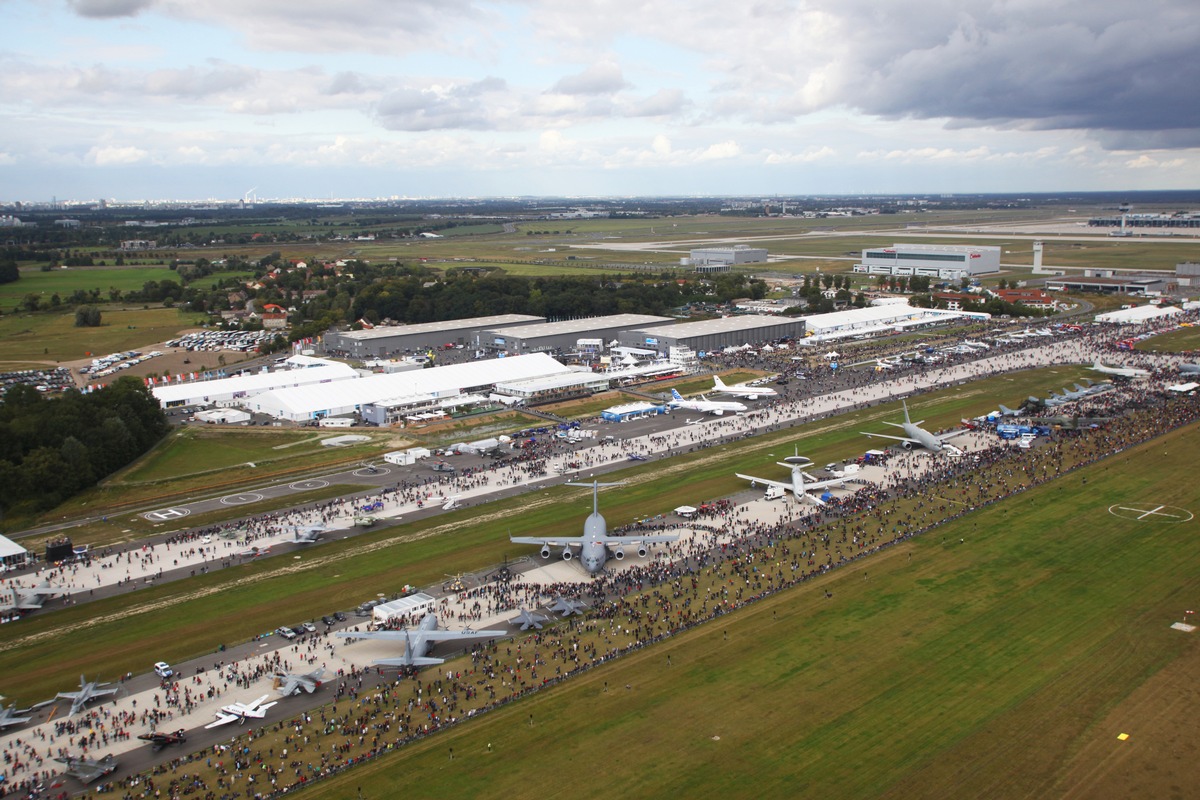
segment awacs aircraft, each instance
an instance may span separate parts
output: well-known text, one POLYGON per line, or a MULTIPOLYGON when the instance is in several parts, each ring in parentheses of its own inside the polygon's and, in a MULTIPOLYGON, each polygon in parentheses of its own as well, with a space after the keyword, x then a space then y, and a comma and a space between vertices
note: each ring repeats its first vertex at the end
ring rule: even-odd
POLYGON ((56 699, 72 699, 70 715, 74 715, 83 709, 92 700, 116 694, 118 691, 118 687, 110 687, 109 684, 96 681, 88 682, 82 674, 80 680, 80 690, 76 692, 64 692, 56 694, 56 699))
POLYGON ((0 604, 0 610, 27 610, 40 609, 46 600, 62 595, 63 592, 51 586, 48 580, 44 580, 37 586, 29 589, 14 587, 6 590, 0 604))
POLYGON ((672 400, 668 402, 672 407, 712 414, 718 416, 722 415, 727 412, 738 413, 747 411, 748 407, 744 403, 733 401, 715 401, 709 400, 702 395, 700 400, 685 400, 676 389, 671 389, 672 400))
POLYGON ((118 765, 113 755, 110 754, 99 760, 87 758, 77 758, 69 756, 57 757, 56 760, 66 765, 66 774, 86 785, 115 771, 118 765))
POLYGON ((182 728, 174 732, 153 732, 139 735, 138 738, 151 744, 153 752, 157 752, 168 746, 186 743, 185 731, 182 728))
POLYGON ((322 679, 325 673, 325 668, 320 668, 312 672, 304 674, 276 673, 276 689, 282 696, 290 696, 298 693, 302 690, 311 694, 322 685, 322 679))
POLYGON ((914 445, 920 446, 933 453, 945 451, 956 455, 963 453, 960 449, 949 444, 945 440, 966 432, 962 428, 942 434, 933 434, 919 427, 923 421, 911 422, 906 402, 902 400, 905 418, 904 423, 883 423, 891 426, 901 428, 906 436, 898 436, 861 432, 869 437, 894 439, 901 442, 904 449, 911 450, 914 445))
POLYGON ((603 486, 612 486, 621 484, 594 481, 590 484, 568 483, 564 485, 593 488, 593 512, 585 520, 583 536, 577 537, 509 537, 512 543, 541 545, 541 558, 550 559, 552 548, 562 547, 562 558, 569 561, 575 554, 573 548, 577 550, 583 568, 590 574, 596 574, 602 570, 610 553, 617 560, 624 559, 624 546, 637 546, 638 556, 645 558, 648 552, 647 544, 678 541, 678 535, 631 536, 619 537, 608 535, 605 518, 598 513, 598 487, 603 486))
POLYGON ((756 400, 760 398, 777 396, 777 392, 773 389, 766 387, 756 387, 745 384, 726 385, 720 376, 714 376, 714 386, 712 391, 715 393, 741 397, 751 400, 756 400))
POLYGON ((1091 369, 1106 374, 1126 378, 1134 378, 1147 377, 1150 375, 1149 371, 1143 369, 1128 367, 1110 367, 1105 365, 1097 358, 1091 369))
POLYGON ((768 499, 782 496, 784 492, 791 491, 796 501, 808 501, 818 505, 824 505, 824 501, 817 496, 809 493, 810 491, 832 486, 844 486, 846 481, 842 478, 820 481, 816 481, 807 476, 800 465, 777 462, 779 466, 791 469, 791 482, 778 481, 741 474, 735 474, 740 478, 751 482, 752 487, 762 484, 768 487, 768 499), (776 490, 772 494, 771 489, 776 490))
POLYGON ((405 643, 405 652, 402 657, 376 660, 371 663, 375 665, 399 667, 414 667, 434 665, 444 663, 444 658, 431 657, 426 654, 435 642, 477 639, 494 639, 508 635, 502 630, 491 630, 473 631, 468 629, 460 631, 439 630, 437 618, 434 614, 427 614, 421 621, 416 630, 386 630, 361 632, 345 631, 334 634, 339 638, 356 639, 376 639, 397 640, 405 643))
POLYGON ((236 702, 222 707, 215 713, 217 718, 214 722, 209 723, 205 728, 209 729, 235 721, 242 723, 248 718, 263 718, 270 707, 276 705, 278 701, 266 702, 270 695, 264 695, 249 703, 236 702))

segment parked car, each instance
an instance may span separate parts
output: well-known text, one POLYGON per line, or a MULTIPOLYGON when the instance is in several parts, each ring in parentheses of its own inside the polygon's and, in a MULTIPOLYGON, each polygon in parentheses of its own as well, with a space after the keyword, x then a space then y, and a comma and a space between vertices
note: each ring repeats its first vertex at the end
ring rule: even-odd
POLYGON ((291 640, 296 638, 296 634, 290 627, 282 626, 275 631, 285 639, 291 640))
POLYGON ((334 619, 340 622, 347 619, 346 615, 342 612, 336 610, 333 615, 334 619))
POLYGON ((301 626, 305 632, 310 633, 315 633, 317 630, 316 626, 310 622, 304 622, 301 626))
POLYGON ((323 624, 327 626, 331 626, 335 623, 335 619, 333 617, 326 615, 321 618, 323 624))
POLYGON ((155 663, 153 668, 155 673, 162 679, 170 679, 173 675, 173 669, 165 662, 161 661, 155 663))

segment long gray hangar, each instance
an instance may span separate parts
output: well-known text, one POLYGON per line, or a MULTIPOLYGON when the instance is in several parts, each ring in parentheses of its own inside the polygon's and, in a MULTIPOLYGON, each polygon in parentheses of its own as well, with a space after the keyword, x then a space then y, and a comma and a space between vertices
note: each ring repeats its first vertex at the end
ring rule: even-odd
POLYGON ((761 484, 767 487, 766 499, 776 499, 783 496, 785 492, 791 492, 797 502, 807 501, 817 505, 824 505, 823 499, 809 492, 832 486, 845 487, 845 478, 818 481, 805 474, 803 464, 776 462, 780 466, 791 469, 791 482, 778 481, 737 473, 736 477, 749 481, 754 488, 761 484))
POLYGON ((600 573, 610 555, 617 560, 624 559, 626 546, 636 546, 639 557, 647 557, 649 544, 674 542, 679 540, 678 534, 645 536, 610 536, 607 532, 606 520, 598 511, 598 487, 603 486, 618 486, 622 483, 568 483, 564 485, 593 488, 593 512, 585 520, 583 536, 577 537, 509 537, 512 543, 540 545, 542 558, 549 559, 553 548, 562 548, 562 559, 570 561, 574 556, 577 549, 581 565, 590 574, 600 573))
POLYGON ((398 658, 381 659, 373 661, 373 665, 400 667, 415 667, 435 665, 443 663, 445 659, 427 656, 430 646, 438 642, 480 639, 495 639, 509 635, 504 630, 489 630, 473 631, 468 629, 461 631, 451 631, 438 628, 438 620, 434 614, 427 614, 421 621, 416 630, 403 629, 359 632, 347 631, 337 632, 335 636, 348 639, 380 639, 405 642, 405 654, 398 658))
POLYGON ((933 434, 919 427, 923 421, 911 422, 906 402, 902 400, 905 420, 903 423, 882 423, 903 429, 905 436, 896 436, 892 435, 860 432, 868 437, 893 439, 901 442, 904 449, 911 450, 914 445, 922 447, 932 453, 945 452, 959 456, 963 451, 945 441, 950 438, 966 433, 965 429, 959 429, 940 434, 933 434))

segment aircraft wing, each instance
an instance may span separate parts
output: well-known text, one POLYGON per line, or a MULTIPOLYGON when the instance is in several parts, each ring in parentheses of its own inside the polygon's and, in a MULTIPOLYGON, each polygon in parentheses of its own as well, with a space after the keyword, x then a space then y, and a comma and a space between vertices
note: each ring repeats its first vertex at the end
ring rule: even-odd
POLYGON ((224 712, 219 712, 215 721, 203 726, 207 729, 210 729, 242 719, 239 715, 231 714, 224 712))
POLYGON ((393 667, 422 666, 431 666, 444 663, 444 659, 435 657, 418 657, 410 659, 406 657, 400 657, 398 658, 381 659, 370 662, 374 665, 393 667))
POLYGON ((875 433, 859 432, 863 435, 874 438, 885 438, 904 442, 908 442, 917 445, 921 444, 917 440, 907 437, 875 433))
POLYGON ((945 441, 949 439, 963 434, 967 432, 966 429, 960 429, 962 428, 939 434, 937 434, 937 438, 942 441, 945 441))
POLYGON ((585 540, 581 537, 510 537, 512 543, 555 546, 571 546, 580 547, 585 544, 585 540))
POLYGON ((734 474, 739 478, 750 481, 753 486, 763 485, 764 486, 770 486, 789 491, 793 490, 791 482, 786 482, 760 478, 753 476, 742 474, 734 474))
POLYGON ((422 631, 419 635, 426 641, 432 642, 443 641, 451 641, 468 638, 495 638, 509 635, 504 630, 482 630, 478 631, 468 630, 458 631, 440 630, 438 631, 422 631))
POLYGON ((289 675, 282 678, 278 691, 285 696, 289 696, 295 693, 302 685, 300 680, 294 676, 289 675))
POLYGON ((379 631, 366 631, 362 632, 342 631, 334 634, 337 638, 360 639, 366 639, 405 640, 415 633, 404 630, 381 630, 379 631))
POLYGON ((606 537, 602 540, 605 545, 611 547, 618 547, 626 545, 665 543, 675 542, 679 540, 679 535, 673 535, 635 536, 613 537, 606 537))

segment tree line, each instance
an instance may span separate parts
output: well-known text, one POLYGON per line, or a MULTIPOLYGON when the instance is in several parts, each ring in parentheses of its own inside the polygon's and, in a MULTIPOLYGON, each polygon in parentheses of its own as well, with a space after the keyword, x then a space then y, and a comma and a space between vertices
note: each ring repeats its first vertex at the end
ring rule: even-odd
POLYGON ((159 403, 139 378, 123 376, 100 391, 85 394, 73 389, 57 397, 46 397, 32 387, 18 384, 8 389, 0 406, 0 493, 0 507, 6 512, 15 508, 33 511, 47 510, 129 464, 148 450, 167 433, 169 425, 159 403))

